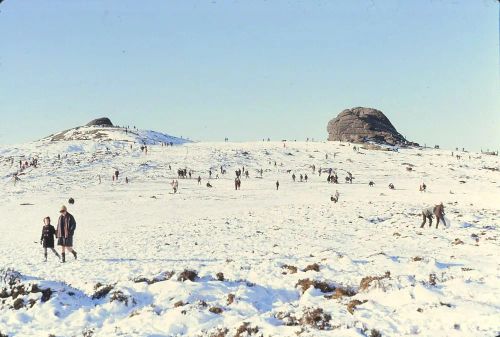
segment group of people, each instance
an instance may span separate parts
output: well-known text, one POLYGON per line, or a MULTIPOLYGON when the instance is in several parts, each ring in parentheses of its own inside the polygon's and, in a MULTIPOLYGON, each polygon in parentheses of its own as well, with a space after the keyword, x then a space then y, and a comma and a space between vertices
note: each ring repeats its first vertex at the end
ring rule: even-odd
MULTIPOLYGON (((114 174, 112 175, 112 179, 113 183, 114 181, 118 181, 119 176, 120 174, 119 170, 115 170, 114 174)), ((129 182, 129 178, 127 177, 125 177, 125 183, 128 184, 129 182)), ((101 177, 99 174, 98 177, 99 184, 101 184, 101 177)))
MULTIPOLYGON (((300 182, 305 182, 303 181, 307 182, 309 178, 307 174, 300 174, 299 176, 300 182)), ((295 183, 296 182, 296 178, 297 178, 294 172, 292 175, 292 179, 295 183)))
POLYGON ((73 248, 73 239, 76 228, 76 222, 74 217, 67 210, 67 208, 64 204, 60 209, 60 215, 57 223, 57 227, 52 226, 50 217, 46 216, 43 220, 43 224, 40 243, 44 249, 44 257, 47 262, 47 253, 49 249, 57 256, 62 263, 66 263, 66 252, 70 252, 76 261, 77 257, 77 253, 73 248), (57 245, 61 247, 61 255, 55 250, 54 245, 55 241, 54 238, 57 238, 57 245))
MULTIPOLYGON (((14 186, 21 180, 19 176, 23 174, 23 171, 30 167, 37 168, 38 162, 38 158, 33 158, 30 160, 19 160, 19 167, 16 172, 12 175, 12 179, 14 186)), ((14 159, 12 156, 10 159, 10 165, 12 166, 14 163, 14 159)))

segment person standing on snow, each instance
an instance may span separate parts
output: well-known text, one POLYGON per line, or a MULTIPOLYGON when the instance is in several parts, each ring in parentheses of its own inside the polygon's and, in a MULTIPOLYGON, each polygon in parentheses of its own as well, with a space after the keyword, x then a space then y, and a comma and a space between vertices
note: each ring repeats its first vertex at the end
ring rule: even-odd
POLYGON ((65 205, 62 205, 60 211, 61 214, 58 221, 56 236, 58 239, 58 245, 62 247, 62 260, 61 262, 65 263, 65 254, 66 250, 72 253, 76 261, 77 258, 77 252, 73 248, 73 239, 74 233, 76 229, 76 222, 74 218, 71 214, 67 212, 67 209, 65 205))
POLYGON ((61 257, 54 248, 54 237, 56 234, 55 228, 50 224, 50 216, 49 218, 48 216, 43 219, 44 225, 42 228, 42 232, 40 240, 40 243, 44 249, 44 253, 45 263, 47 260, 47 251, 48 247, 60 260, 62 258, 61 257))

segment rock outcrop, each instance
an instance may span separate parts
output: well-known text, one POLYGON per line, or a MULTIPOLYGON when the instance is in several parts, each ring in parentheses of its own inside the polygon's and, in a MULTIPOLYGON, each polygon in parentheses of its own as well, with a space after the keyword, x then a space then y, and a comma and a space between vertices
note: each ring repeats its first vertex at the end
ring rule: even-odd
POLYGON ((327 128, 329 136, 328 141, 339 141, 354 142, 358 143, 372 141, 385 144, 394 145, 411 145, 395 128, 386 116, 381 111, 371 108, 358 107, 344 110, 335 118, 329 121, 327 128))
POLYGON ((106 117, 102 117, 102 118, 95 119, 86 124, 86 126, 102 126, 113 127, 113 125, 110 119, 106 117))

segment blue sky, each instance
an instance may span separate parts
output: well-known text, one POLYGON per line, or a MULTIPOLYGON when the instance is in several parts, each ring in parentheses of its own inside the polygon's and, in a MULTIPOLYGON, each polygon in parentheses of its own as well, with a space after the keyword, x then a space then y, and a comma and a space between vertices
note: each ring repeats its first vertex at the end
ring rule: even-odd
POLYGON ((115 124, 127 124, 200 140, 223 140, 225 136, 236 141, 256 140, 269 137, 276 139, 327 139, 326 123, 344 109, 357 106, 373 107, 383 111, 403 135, 412 141, 451 148, 457 147, 498 149, 500 142, 499 3, 494 0, 429 0, 407 1, 396 0, 266 1, 259 0, 205 1, 183 1, 6 0, 0 4, 0 144, 34 140, 60 130, 83 124, 96 117, 109 116, 115 124))

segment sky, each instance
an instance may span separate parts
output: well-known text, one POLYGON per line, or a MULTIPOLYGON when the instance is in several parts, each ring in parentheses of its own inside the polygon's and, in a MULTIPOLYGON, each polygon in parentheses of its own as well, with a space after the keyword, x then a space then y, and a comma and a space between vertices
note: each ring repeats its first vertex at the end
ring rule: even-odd
POLYGON ((448 148, 463 147, 474 150, 500 148, 500 130, 499 2, 495 0, 424 0, 412 1, 390 0, 264 0, 97 1, 93 0, 4 0, 0 5, 0 144, 20 143, 35 140, 61 130, 84 124, 95 118, 107 116, 117 125, 130 125, 202 141, 222 141, 226 137, 234 141, 251 141, 269 137, 273 139, 326 140, 326 123, 345 109, 359 106, 376 108, 384 112, 401 134, 411 141, 448 148))

